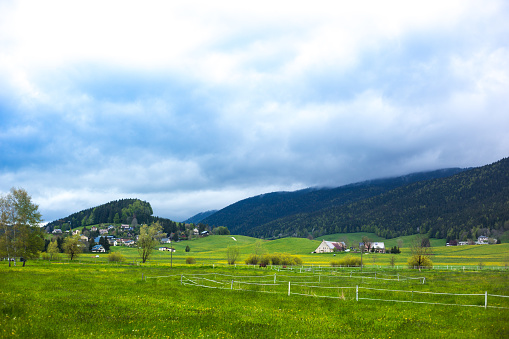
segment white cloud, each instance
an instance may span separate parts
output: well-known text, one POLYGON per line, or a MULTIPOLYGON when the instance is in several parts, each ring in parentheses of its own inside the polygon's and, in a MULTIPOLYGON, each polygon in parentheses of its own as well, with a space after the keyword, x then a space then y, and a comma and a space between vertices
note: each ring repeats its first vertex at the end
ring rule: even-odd
POLYGON ((42 200, 41 205, 50 215, 64 214, 117 199, 135 196, 150 201, 159 215, 183 219, 202 210, 217 208, 250 195, 281 189, 294 189, 314 185, 333 185, 439 167, 483 165, 508 155, 509 139, 506 131, 509 81, 507 7, 504 1, 431 1, 419 3, 404 1, 378 1, 297 3, 293 1, 244 3, 236 1, 203 2, 131 1, 48 1, 0 2, 0 108, 1 130, 0 190, 6 191, 12 186, 21 186, 42 200))

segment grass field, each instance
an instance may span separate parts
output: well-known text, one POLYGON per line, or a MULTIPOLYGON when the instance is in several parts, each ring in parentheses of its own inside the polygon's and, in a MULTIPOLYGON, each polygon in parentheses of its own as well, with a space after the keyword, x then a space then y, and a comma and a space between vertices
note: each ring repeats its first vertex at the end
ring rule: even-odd
MULTIPOLYGON (((303 238, 285 238, 269 241, 262 241, 258 239, 242 236, 213 236, 175 243, 173 245, 177 251, 172 256, 174 264, 185 264, 185 257, 195 257, 197 265, 226 264, 226 248, 235 245, 240 248, 240 257, 239 264, 243 264, 245 258, 255 250, 255 243, 261 241, 262 249, 270 253, 287 253, 299 256, 303 261, 304 265, 330 265, 331 261, 347 255, 360 256, 359 252, 355 253, 317 254, 310 253, 320 244, 321 240, 310 240, 303 238), (191 252, 185 252, 185 246, 190 246, 191 252)), ((432 261, 435 265, 442 266, 446 265, 463 266, 493 266, 504 267, 509 266, 509 243, 496 245, 458 246, 447 247, 441 244, 444 239, 432 239, 433 251, 432 261)), ((393 255, 395 260, 395 265, 405 266, 411 253, 409 247, 401 247, 402 254, 368 254, 363 256, 363 263, 368 266, 388 266, 393 255)), ((139 259, 136 249, 121 247, 112 247, 112 251, 121 251, 129 262, 135 262, 139 259)), ((155 251, 150 260, 153 264, 170 262, 170 252, 155 251)), ((93 255, 87 254, 82 256, 82 260, 87 261, 91 260, 106 261, 106 256, 101 254, 99 259, 92 259, 93 255)), ((351 244, 356 239, 360 239, 367 233, 355 233, 349 235, 351 244)), ((324 239, 337 240, 343 235, 332 235, 324 239)), ((405 237, 403 244, 411 244, 412 238, 405 237)), ((385 241, 387 248, 392 243, 385 241)), ((390 240, 397 245, 397 240, 390 240)))
MULTIPOLYGON (((0 338, 80 338, 96 336, 107 338, 132 338, 136 337, 155 338, 328 338, 332 337, 353 338, 443 338, 447 337, 478 338, 503 338, 509 335, 509 309, 432 305, 359 300, 350 295, 343 299, 334 299, 295 295, 262 293, 251 291, 223 290, 181 285, 179 277, 213 272, 217 275, 234 275, 239 277, 267 275, 272 279, 274 272, 267 269, 229 268, 212 268, 179 265, 171 269, 167 264, 152 265, 68 264, 50 264, 42 262, 32 262, 26 267, 8 267, 5 262, 0 262, 0 338)), ((462 293, 485 293, 509 295, 508 271, 459 272, 399 270, 402 282, 367 279, 340 279, 341 284, 423 291, 462 293), (404 277, 414 277, 427 276, 425 285, 418 280, 403 280, 404 277)), ((278 281, 300 277, 297 272, 277 272, 278 281)), ((477 297, 476 304, 483 305, 483 297, 477 297)), ((385 270, 386 275, 396 274, 396 271, 385 270)), ((322 272, 319 277, 323 282, 327 275, 322 272)), ((305 279, 317 278, 316 274, 305 279)))
MULTIPOLYGON (((453 247, 434 246, 433 261, 436 269, 419 271, 405 268, 410 252, 408 247, 402 247, 402 254, 394 255, 396 267, 388 265, 393 254, 369 254, 363 256, 365 266, 361 274, 360 268, 332 269, 329 262, 342 256, 359 254, 310 254, 322 240, 290 238, 262 242, 262 249, 270 253, 284 252, 300 256, 304 264, 292 271, 278 267, 259 268, 243 265, 243 259, 253 252, 260 240, 242 236, 213 236, 174 244, 176 251, 171 257, 169 252, 155 251, 146 264, 141 265, 136 248, 112 247, 113 251, 121 252, 126 260, 121 264, 107 262, 107 254, 83 254, 71 263, 65 257, 57 261, 32 260, 24 267, 9 267, 5 261, 0 261, 0 338, 79 338, 97 336, 108 338, 254 338, 331 338, 443 338, 447 337, 476 338, 509 338, 509 298, 492 297, 498 295, 509 296, 509 244, 453 247), (241 251, 240 265, 226 266, 226 248, 236 244, 241 251), (242 283, 252 278, 274 282, 277 275, 277 284, 258 285, 242 283), (181 278, 184 282, 201 281, 210 287, 222 286, 227 289, 209 288, 181 284, 181 278), (452 306, 410 303, 406 301, 471 305, 480 307, 452 306), (489 307, 484 309, 484 292, 489 294, 489 307), (197 263, 189 266, 184 260, 191 255, 197 263), (360 299, 356 301, 354 290, 358 285, 360 299), (401 302, 368 300, 362 298, 405 301, 401 302), (292 287, 292 295, 287 293, 289 283, 292 287), (464 296, 451 295, 459 293, 476 295, 464 296), (187 245, 191 248, 191 252, 184 252, 187 245), (337 289, 338 285, 349 289, 337 289), (433 294, 419 292, 448 293, 433 294)), ((363 235, 355 234, 350 242, 363 235)), ((338 240, 338 235, 333 235, 330 240, 338 240)))

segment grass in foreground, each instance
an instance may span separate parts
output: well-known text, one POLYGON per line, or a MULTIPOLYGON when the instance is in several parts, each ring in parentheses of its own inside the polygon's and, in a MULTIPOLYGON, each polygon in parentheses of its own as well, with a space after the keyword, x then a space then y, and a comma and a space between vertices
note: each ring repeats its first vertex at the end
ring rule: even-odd
MULTIPOLYGON (((129 266, 69 264, 45 265, 34 263, 26 267, 9 268, 3 262, 0 267, 0 337, 75 338, 98 336, 109 338, 145 337, 162 338, 184 337, 189 338, 287 338, 374 337, 381 338, 464 337, 503 338, 509 335, 509 310, 488 309, 453 306, 442 306, 334 299, 211 289, 180 285, 179 274, 203 273, 204 268, 180 267, 172 269, 160 266, 129 266), (177 275, 171 278, 140 280, 142 276, 177 275)), ((447 272, 412 272, 408 274, 428 274, 428 284, 421 288, 437 288, 443 291, 455 291, 466 284, 472 290, 483 289, 508 293, 508 272, 471 272, 464 275, 447 272)), ((214 272, 229 274, 263 274, 256 270, 215 268, 214 272)), ((278 272, 278 276, 296 274, 278 272)))

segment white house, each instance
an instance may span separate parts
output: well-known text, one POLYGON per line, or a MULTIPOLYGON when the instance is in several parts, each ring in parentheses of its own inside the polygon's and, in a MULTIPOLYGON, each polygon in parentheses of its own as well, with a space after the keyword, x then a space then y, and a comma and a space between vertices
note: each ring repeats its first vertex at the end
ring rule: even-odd
POLYGON ((104 247, 101 245, 96 245, 94 246, 93 246, 91 251, 94 252, 106 252, 104 247))
POLYGON ((60 229, 55 229, 51 232, 54 234, 61 234, 62 232, 62 230, 60 229))
POLYGON ((375 251, 373 252, 381 253, 385 253, 385 247, 384 242, 375 242, 373 243, 372 244, 372 249, 375 251))
POLYGON ((175 252, 175 249, 166 247, 161 247, 160 246, 159 251, 166 251, 175 252))
POLYGON ((330 253, 336 251, 340 251, 344 250, 346 246, 344 242, 332 242, 324 240, 322 242, 317 248, 314 252, 315 253, 330 253))
POLYGON ((476 244, 481 245, 485 244, 489 244, 488 237, 486 236, 479 236, 477 241, 476 244))

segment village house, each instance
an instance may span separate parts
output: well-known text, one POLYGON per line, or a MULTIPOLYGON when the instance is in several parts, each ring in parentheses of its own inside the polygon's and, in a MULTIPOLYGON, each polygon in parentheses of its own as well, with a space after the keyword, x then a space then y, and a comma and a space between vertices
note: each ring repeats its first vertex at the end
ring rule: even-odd
POLYGON ((159 251, 166 251, 175 252, 175 249, 167 247, 159 247, 159 251))
POLYGON ((384 242, 376 242, 372 243, 372 251, 376 253, 386 253, 384 242))
POLYGON ((489 244, 488 237, 486 236, 479 236, 477 241, 475 243, 476 245, 480 245, 489 244))
POLYGON ((122 230, 126 231, 124 230, 129 230, 130 228, 130 226, 126 224, 122 224, 121 226, 121 230, 122 230))
POLYGON ((62 234, 62 230, 60 229, 55 229, 51 232, 54 234, 62 234))
POLYGON ((82 240, 86 242, 90 241, 89 240, 89 238, 87 236, 83 235, 81 235, 80 240, 82 240))
POLYGON ((81 234, 81 231, 78 229, 74 230, 72 233, 73 235, 77 235, 81 234))
POLYGON ((95 226, 92 226, 91 229, 92 232, 94 232, 98 230, 99 229, 95 226))
POLYGON ((95 252, 93 253, 100 252, 106 252, 104 247, 101 245, 96 245, 92 247, 91 252, 95 252))
POLYGON ((322 242, 313 253, 329 253, 337 251, 343 251, 346 247, 345 243, 343 242, 332 242, 324 240, 322 242))
POLYGON ((108 230, 106 229, 100 229, 99 232, 99 234, 104 235, 104 234, 108 234, 108 230))

